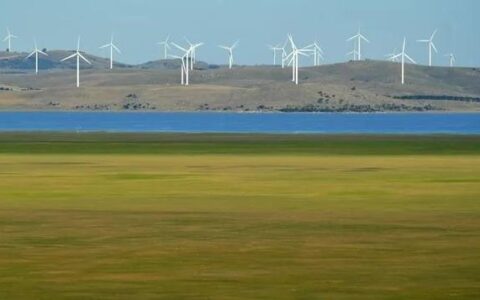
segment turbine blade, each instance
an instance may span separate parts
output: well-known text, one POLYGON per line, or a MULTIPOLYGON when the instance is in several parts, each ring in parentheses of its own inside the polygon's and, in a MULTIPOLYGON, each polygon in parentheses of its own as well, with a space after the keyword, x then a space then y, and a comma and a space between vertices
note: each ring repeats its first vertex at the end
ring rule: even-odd
POLYGON ((357 38, 359 36, 357 35, 356 35, 352 37, 347 39, 346 41, 348 42, 353 40, 357 38))
POLYGON ((365 42, 370 43, 370 42, 367 38, 362 35, 359 36, 365 41, 365 42))
POLYGON ((120 49, 116 46, 116 45, 112 44, 112 46, 120 55, 121 53, 120 49))
POLYGON ((401 57, 402 55, 402 53, 396 55, 394 55, 389 58, 394 59, 401 57))
POLYGON ((89 64, 91 65, 90 61, 83 56, 79 51, 78 53, 79 57, 89 64))
POLYGON ((111 46, 109 45, 111 44, 107 44, 105 45, 104 45, 100 47, 99 48, 99 49, 103 49, 111 46))
POLYGON ((27 59, 33 56, 36 52, 37 51, 34 51, 28 55, 25 59, 27 59))
POLYGON ((294 56, 294 52, 292 52, 284 58, 286 59, 284 60, 289 60, 290 58, 294 56))
POLYGON ((404 54, 406 58, 414 64, 416 64, 416 62, 409 56, 407 55, 409 54, 404 53, 406 54, 404 54))
POLYGON ((184 48, 173 42, 171 44, 175 47, 182 51, 186 52, 188 51, 184 48))
POLYGON ((432 47, 437 54, 438 52, 438 51, 434 43, 433 42, 431 43, 432 47))
POLYGON ((77 53, 75 53, 61 60, 61 62, 63 62, 72 58, 76 57, 77 53))

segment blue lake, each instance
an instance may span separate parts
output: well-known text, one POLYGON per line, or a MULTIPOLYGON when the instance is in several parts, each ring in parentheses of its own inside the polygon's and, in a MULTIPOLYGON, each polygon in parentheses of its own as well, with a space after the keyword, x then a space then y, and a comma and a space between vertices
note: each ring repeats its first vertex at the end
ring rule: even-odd
POLYGON ((293 113, 157 113, 153 112, 143 113, 93 112, 0 112, 0 131, 62 131, 99 132, 144 132, 241 133, 314 133, 343 134, 353 133, 360 134, 480 134, 480 113, 383 113, 365 114, 293 113))

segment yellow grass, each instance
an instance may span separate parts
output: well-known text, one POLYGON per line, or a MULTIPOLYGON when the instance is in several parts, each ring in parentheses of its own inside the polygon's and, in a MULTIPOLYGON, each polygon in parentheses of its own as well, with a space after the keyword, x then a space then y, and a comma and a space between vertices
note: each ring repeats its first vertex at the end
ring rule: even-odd
POLYGON ((475 299, 480 293, 480 156, 406 156, 226 155, 30 155, 0 154, 0 299, 475 299))

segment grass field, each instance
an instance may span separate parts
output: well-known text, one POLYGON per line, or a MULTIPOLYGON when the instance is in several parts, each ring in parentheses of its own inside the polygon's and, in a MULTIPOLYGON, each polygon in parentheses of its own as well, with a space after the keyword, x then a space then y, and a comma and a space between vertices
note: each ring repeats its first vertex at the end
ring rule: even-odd
POLYGON ((480 137, 287 136, 163 135, 89 134, 5 134, 0 134, 0 299, 480 299, 480 137))

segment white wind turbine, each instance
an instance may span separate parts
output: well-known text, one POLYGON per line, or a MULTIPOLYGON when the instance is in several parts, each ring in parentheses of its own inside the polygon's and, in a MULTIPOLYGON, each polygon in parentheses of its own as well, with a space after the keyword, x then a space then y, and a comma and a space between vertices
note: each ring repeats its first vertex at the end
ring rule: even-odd
POLYGON ((364 41, 368 43, 370 43, 370 41, 363 35, 361 33, 360 28, 358 32, 358 33, 352 37, 348 39, 347 38, 347 42, 353 41, 357 44, 354 45, 357 47, 356 53, 357 51, 357 59, 355 60, 362 60, 362 51, 361 53, 362 48, 361 45, 362 41, 364 41))
POLYGON ((449 54, 444 55, 449 58, 449 63, 450 67, 454 67, 454 65, 456 61, 456 59, 453 53, 449 53, 449 54))
POLYGON ((435 51, 435 53, 438 53, 438 51, 433 41, 437 32, 437 30, 435 30, 429 39, 419 40, 417 40, 417 42, 424 43, 426 43, 428 47, 429 62, 429 66, 432 66, 432 52, 435 51))
POLYGON ((191 55, 193 47, 191 47, 187 49, 175 43, 172 43, 173 47, 174 46, 181 51, 183 51, 183 55, 181 56, 177 56, 171 55, 172 59, 173 58, 181 59, 182 63, 181 72, 181 84, 187 86, 189 85, 189 78, 190 72, 191 66, 190 68, 191 59, 191 55))
POLYGON ((121 54, 121 52, 119 48, 114 44, 114 38, 112 34, 110 43, 107 44, 100 47, 100 49, 109 48, 110 48, 110 69, 113 69, 113 67, 114 57, 113 59, 114 50, 119 54, 121 54))
POLYGON ((233 50, 238 47, 239 41, 237 41, 230 47, 229 47, 221 45, 219 47, 227 51, 229 55, 229 69, 232 69, 234 63, 234 59, 233 50))
POLYGON ((286 58, 287 61, 289 61, 289 65, 292 65, 292 82, 294 82, 297 86, 299 83, 299 57, 300 55, 304 56, 308 56, 307 52, 311 51, 307 48, 298 49, 291 35, 288 35, 288 39, 289 39, 292 50, 292 51, 286 58))
POLYGON ((32 52, 24 59, 27 59, 35 55, 35 73, 38 74, 38 60, 39 54, 41 54, 47 56, 48 56, 48 54, 38 49, 37 44, 35 39, 34 41, 34 48, 33 52, 32 52))
POLYGON ((281 47, 277 45, 277 46, 268 45, 268 47, 273 53, 273 65, 276 66, 277 62, 277 53, 278 51, 282 51, 284 49, 282 48, 281 47))
POLYGON ((168 35, 166 39, 164 41, 156 43, 159 44, 157 45, 163 46, 164 50, 164 59, 166 60, 168 57, 168 50, 171 49, 169 42, 170 40, 170 35, 168 35))
POLYGON ((188 43, 190 47, 191 61, 190 69, 192 70, 194 69, 194 65, 196 62, 196 52, 197 48, 198 48, 204 45, 204 43, 202 42, 196 43, 192 43, 185 37, 186 42, 188 43))
POLYGON ((9 28, 7 28, 7 35, 4 39, 3 41, 8 43, 8 52, 12 52, 12 50, 13 50, 11 45, 12 43, 12 39, 14 39, 19 38, 11 33, 9 28))
POLYGON ((81 54, 80 49, 80 36, 78 39, 77 45, 77 49, 75 53, 61 60, 61 62, 63 62, 72 58, 76 58, 76 67, 77 79, 76 84, 77 88, 80 87, 80 59, 84 60, 86 62, 91 65, 91 63, 81 54))
POLYGON ((402 51, 401 53, 394 56, 391 58, 394 59, 401 58, 401 71, 402 69, 401 80, 403 86, 405 83, 405 61, 406 59, 410 61, 411 63, 416 64, 416 63, 406 52, 406 39, 405 37, 403 43, 402 51))
POLYGON ((309 48, 309 51, 313 53, 314 61, 314 66, 319 66, 320 64, 320 60, 324 60, 324 52, 322 48, 319 45, 317 41, 314 42, 314 43, 306 47, 307 48, 309 48))

